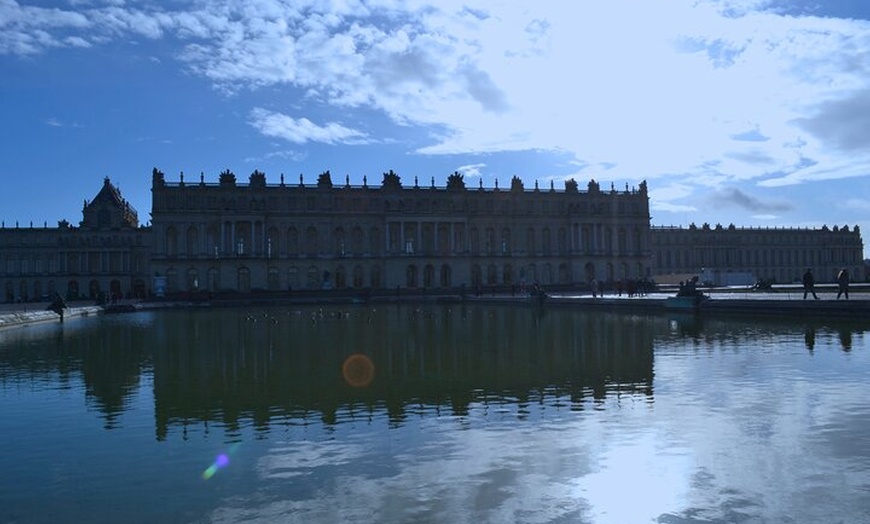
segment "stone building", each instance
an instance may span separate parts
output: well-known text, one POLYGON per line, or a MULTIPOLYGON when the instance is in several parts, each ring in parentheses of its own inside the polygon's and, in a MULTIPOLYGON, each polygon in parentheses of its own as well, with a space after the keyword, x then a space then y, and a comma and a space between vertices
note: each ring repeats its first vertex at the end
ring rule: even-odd
POLYGON ((56 292, 68 299, 86 298, 96 300, 101 298, 145 296, 148 288, 148 268, 151 245, 150 228, 139 227, 137 211, 123 199, 118 189, 106 178, 100 191, 92 201, 84 201, 83 218, 78 227, 71 226, 66 220, 61 220, 56 227, 14 226, 0 228, 0 285, 4 302, 46 300, 56 292))
POLYGON ((864 280, 863 245, 859 228, 846 226, 829 228, 825 226, 817 229, 803 228, 748 228, 705 224, 700 227, 693 224, 687 227, 650 227, 650 242, 656 278, 661 281, 669 275, 697 274, 703 270, 706 274, 751 273, 754 277, 777 283, 798 283, 807 267, 812 269, 817 282, 832 282, 842 267, 848 268, 853 280, 864 280))
POLYGON ((818 282, 831 282, 841 267, 848 267, 855 281, 864 279, 863 245, 858 227, 823 227, 818 229, 710 227, 650 227, 647 186, 602 189, 593 179, 582 192, 572 179, 560 189, 526 189, 516 176, 508 188, 466 187, 462 174, 450 174, 445 187, 427 184, 404 185, 397 173, 387 172, 378 186, 333 183, 330 172, 322 173, 314 184, 284 181, 267 185, 265 174, 255 170, 243 184, 229 171, 222 172, 217 183, 207 183, 201 174, 198 181, 168 181, 156 168, 152 174, 152 227, 139 227, 138 215, 107 177, 95 199, 85 202, 78 228, 63 220, 55 227, 0 226, 0 302, 45 300, 55 292, 69 299, 132 297, 201 291, 230 292, 343 289, 384 291, 405 290, 447 292, 518 288, 535 283, 558 289, 585 288, 593 278, 603 282, 651 277, 659 281, 703 272, 716 276, 741 273, 779 283, 797 282, 807 266, 813 269, 818 282))
POLYGON ((449 176, 446 186, 420 185, 416 176, 412 186, 406 187, 395 172, 384 173, 380 186, 340 184, 334 184, 328 171, 319 176, 316 184, 290 183, 281 175, 280 184, 267 184, 265 174, 255 170, 244 185, 229 170, 220 174, 218 183, 206 183, 202 174, 193 184, 181 174, 178 182, 168 182, 156 168, 152 174, 152 213, 153 243, 151 270, 165 281, 166 293, 209 290, 234 292, 333 289, 392 289, 443 290, 497 286, 512 287, 535 283, 568 286, 589 281, 644 277, 649 273, 649 214, 646 182, 636 189, 602 190, 594 180, 581 192, 573 179, 566 182, 564 189, 525 189, 520 179, 514 176, 510 188, 468 188, 459 172, 449 176))

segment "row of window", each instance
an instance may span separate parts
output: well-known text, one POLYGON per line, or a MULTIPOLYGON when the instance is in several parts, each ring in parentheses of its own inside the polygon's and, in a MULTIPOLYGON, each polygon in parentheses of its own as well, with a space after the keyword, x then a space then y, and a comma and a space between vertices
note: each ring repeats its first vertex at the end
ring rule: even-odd
MULTIPOLYGON (((515 246, 511 228, 503 228, 499 231, 492 227, 481 230, 473 226, 466 231, 465 225, 437 225, 410 223, 389 223, 385 245, 379 227, 371 227, 367 236, 362 227, 354 227, 349 234, 341 227, 333 229, 329 245, 323 244, 324 236, 313 225, 302 231, 292 226, 283 235, 276 227, 269 228, 264 238, 262 224, 238 223, 233 227, 224 227, 222 242, 219 230, 214 226, 207 228, 203 243, 199 228, 190 225, 186 232, 183 252, 189 256, 204 255, 219 256, 229 254, 239 255, 274 256, 305 254, 315 255, 327 252, 339 255, 356 254, 380 255, 385 249, 389 254, 407 253, 441 254, 458 253, 485 254, 510 254, 516 251, 548 255, 554 253, 567 254, 572 251, 572 244, 587 254, 598 252, 613 253, 615 239, 617 252, 623 254, 643 252, 642 235, 636 228, 630 237, 625 227, 618 229, 615 238, 611 228, 604 228, 599 234, 601 238, 596 240, 591 226, 576 227, 573 242, 569 242, 568 228, 561 227, 554 232, 547 227, 539 229, 530 227, 526 230, 525 244, 515 246)), ((168 226, 165 237, 165 253, 170 256, 181 255, 179 231, 173 226, 168 226)))
POLYGON ((47 256, 35 255, 31 257, 9 257, 0 268, 8 275, 34 275, 62 273, 127 273, 131 272, 136 273, 142 271, 144 267, 144 254, 136 253, 132 255, 128 252, 61 252, 53 256, 47 256))
MULTIPOLYGON (((265 287, 269 291, 290 290, 310 290, 355 288, 360 289, 368 287, 378 289, 384 286, 381 268, 378 264, 365 269, 361 264, 348 268, 342 265, 326 269, 322 266, 312 265, 302 269, 292 266, 287 269, 283 278, 280 270, 274 266, 268 269, 265 287)), ((552 264, 544 263, 539 267, 535 264, 516 266, 512 264, 482 266, 477 264, 471 265, 470 285, 510 285, 537 282, 544 284, 558 283, 567 284, 572 281, 569 266, 563 263, 558 266, 556 275, 552 264)), ((250 269, 244 266, 236 269, 236 282, 222 283, 220 271, 213 267, 202 274, 197 268, 189 268, 182 276, 176 268, 169 268, 166 273, 167 291, 171 293, 182 291, 194 292, 201 290, 216 292, 226 288, 249 292, 257 283, 252 283, 250 269)), ((447 264, 437 265, 429 264, 421 266, 410 264, 406 266, 404 286, 411 288, 448 288, 460 285, 454 281, 452 265, 447 264)))
POLYGON ((644 213, 646 208, 638 201, 631 202, 607 200, 568 202, 561 198, 552 201, 548 199, 534 200, 525 198, 521 200, 466 199, 459 201, 451 198, 433 199, 347 198, 326 196, 253 198, 249 197, 229 197, 186 195, 161 195, 156 197, 155 206, 166 211, 188 210, 197 211, 242 211, 295 212, 299 211, 341 213, 377 213, 388 212, 441 213, 514 213, 543 214, 572 212, 577 213, 644 213))
POLYGON ((665 272, 677 269, 696 270, 701 267, 709 266, 718 267, 751 266, 785 266, 810 267, 819 264, 855 264, 861 261, 862 252, 857 249, 835 248, 817 250, 809 249, 775 249, 741 250, 737 249, 721 250, 675 250, 655 251, 656 266, 665 272))
POLYGON ((805 235, 795 236, 765 235, 723 236, 699 235, 691 238, 672 236, 666 233, 650 234, 651 245, 657 245, 680 247, 696 245, 733 246, 758 245, 775 245, 784 248, 791 248, 795 246, 815 245, 832 246, 853 246, 862 247, 862 242, 860 236, 853 234, 846 236, 839 234, 822 234, 818 232, 809 232, 805 235))
POLYGON ((114 235, 110 236, 100 235, 70 234, 71 235, 59 234, 52 231, 47 234, 35 233, 22 236, 5 236, 0 244, 4 249, 25 247, 31 249, 38 246, 52 247, 56 246, 69 247, 122 247, 143 246, 144 239, 142 234, 138 234, 134 237, 127 235, 114 235))
POLYGON ((59 284, 53 279, 46 280, 40 279, 21 279, 19 280, 7 280, 3 286, 3 300, 8 303, 52 300, 56 293, 69 300, 86 299, 95 300, 101 298, 146 298, 147 288, 143 279, 135 279, 130 287, 125 288, 120 279, 113 279, 103 283, 98 279, 83 280, 73 279, 65 280, 59 284))

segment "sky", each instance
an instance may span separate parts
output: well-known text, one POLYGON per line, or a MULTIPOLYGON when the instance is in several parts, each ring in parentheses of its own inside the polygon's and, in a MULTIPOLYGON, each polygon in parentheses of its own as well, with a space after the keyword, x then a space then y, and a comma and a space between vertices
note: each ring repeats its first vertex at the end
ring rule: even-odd
POLYGON ((583 189, 590 178, 621 190, 648 181, 652 226, 718 224, 742 227, 861 227, 864 238, 870 230, 870 3, 863 0, 605 0, 468 1, 452 0, 226 0, 138 2, 120 0, 0 1, 0 218, 7 227, 80 222, 83 201, 93 199, 108 176, 139 214, 141 224, 149 223, 151 171, 156 166, 168 179, 213 182, 228 168, 243 182, 256 169, 266 173, 267 181, 314 184, 318 174, 329 169, 334 183, 379 185, 384 171, 397 171, 404 185, 444 186, 450 172, 463 172, 468 186, 508 187, 513 176, 522 178, 526 187, 560 188, 573 177, 583 189))

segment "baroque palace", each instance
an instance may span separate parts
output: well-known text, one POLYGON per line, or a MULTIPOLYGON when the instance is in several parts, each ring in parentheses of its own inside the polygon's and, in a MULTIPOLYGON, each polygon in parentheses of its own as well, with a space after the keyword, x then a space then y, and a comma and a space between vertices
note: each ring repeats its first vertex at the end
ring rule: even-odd
POLYGON ((563 188, 526 188, 517 176, 508 188, 466 187, 463 175, 453 172, 445 186, 404 183, 396 172, 385 172, 379 186, 334 183, 328 171, 319 175, 315 184, 284 181, 268 184, 264 173, 255 170, 244 184, 230 171, 221 172, 217 183, 207 183, 203 174, 198 181, 170 181, 156 168, 152 173, 152 225, 140 226, 136 212, 107 177, 95 199, 84 204, 82 220, 77 228, 62 219, 56 227, 0 227, 0 285, 4 302, 45 300, 56 292, 69 299, 127 298, 197 292, 235 293, 349 289, 379 292, 402 290, 451 292, 498 288, 514 290, 532 284, 565 289, 585 289, 594 278, 602 282, 655 278, 659 275, 696 272, 705 267, 721 272, 747 272, 775 282, 795 282, 807 266, 815 269, 819 282, 828 281, 839 267, 849 267, 855 280, 863 278, 862 245, 859 228, 783 229, 751 229, 728 227, 651 228, 646 182, 635 188, 603 188, 592 179, 582 191, 575 180, 566 181, 563 188))
POLYGON ((220 173, 219 184, 168 182, 156 169, 153 175, 153 240, 151 270, 166 276, 166 292, 189 289, 250 291, 255 290, 440 288, 495 286, 570 284, 598 278, 640 278, 648 273, 648 244, 649 216, 646 184, 633 191, 602 191, 594 180, 582 194, 574 181, 567 181, 564 190, 527 190, 516 176, 509 189, 466 188, 462 174, 449 175, 446 187, 420 186, 416 177, 412 187, 404 187, 397 173, 386 172, 379 187, 369 187, 366 178, 362 186, 334 185, 329 172, 322 173, 314 185, 280 183, 268 186, 264 173, 254 171, 247 184, 238 184, 233 172, 220 173))

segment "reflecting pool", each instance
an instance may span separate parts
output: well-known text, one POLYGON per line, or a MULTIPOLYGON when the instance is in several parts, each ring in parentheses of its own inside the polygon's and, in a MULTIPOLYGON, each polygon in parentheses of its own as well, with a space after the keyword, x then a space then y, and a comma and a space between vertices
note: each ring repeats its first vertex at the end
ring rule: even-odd
POLYGON ((870 522, 870 321, 711 319, 525 307, 434 305, 157 310, 0 331, 0 522, 252 522, 595 523, 870 522))

